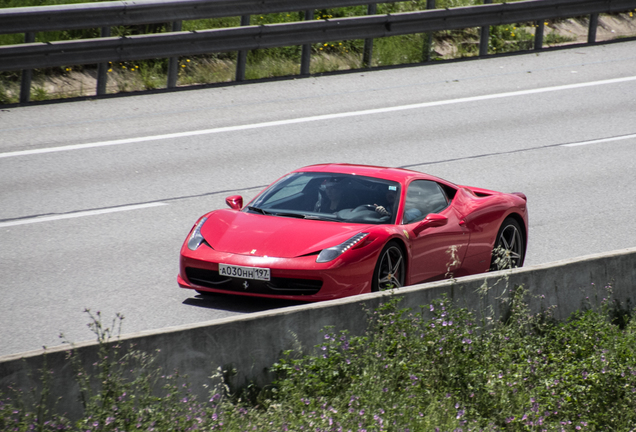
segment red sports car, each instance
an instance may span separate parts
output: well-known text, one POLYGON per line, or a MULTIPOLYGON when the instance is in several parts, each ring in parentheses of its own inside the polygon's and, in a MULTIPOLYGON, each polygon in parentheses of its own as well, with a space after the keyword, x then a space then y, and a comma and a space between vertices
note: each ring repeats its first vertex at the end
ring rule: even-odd
POLYGON ((203 293, 209 292, 308 301, 326 300, 442 279, 479 273, 506 267, 519 267, 523 265, 528 235, 528 218, 525 195, 521 193, 502 193, 474 187, 460 186, 426 174, 404 169, 342 164, 324 164, 302 168, 285 175, 264 190, 244 207, 242 196, 229 196, 226 201, 230 208, 210 212, 197 221, 181 248, 179 286, 203 293))

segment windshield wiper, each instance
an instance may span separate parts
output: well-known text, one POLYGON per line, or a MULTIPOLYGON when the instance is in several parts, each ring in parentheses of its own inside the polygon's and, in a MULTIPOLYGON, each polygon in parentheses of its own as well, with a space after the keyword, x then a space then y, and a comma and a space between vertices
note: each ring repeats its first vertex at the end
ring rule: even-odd
POLYGON ((252 206, 247 206, 248 210, 256 212, 265 215, 270 215, 284 217, 300 218, 301 219, 318 220, 333 221, 342 222, 342 219, 336 217, 332 217, 319 215, 298 213, 288 212, 281 212, 267 211, 261 208, 252 206))
POLYGON ((311 218, 311 216, 299 213, 289 213, 281 212, 277 212, 272 214, 276 215, 274 216, 289 217, 301 218, 304 219, 311 218))
POLYGON ((260 208, 252 206, 248 206, 248 208, 251 212, 252 211, 263 214, 263 215, 267 215, 272 214, 260 208))
POLYGON ((342 222, 343 220, 339 218, 335 217, 325 216, 307 215, 306 219, 318 220, 329 221, 342 222))
POLYGON ((319 215, 311 214, 298 213, 288 212, 272 212, 273 215, 283 217, 290 217, 303 219, 314 220, 338 221, 341 221, 341 219, 333 217, 319 215))

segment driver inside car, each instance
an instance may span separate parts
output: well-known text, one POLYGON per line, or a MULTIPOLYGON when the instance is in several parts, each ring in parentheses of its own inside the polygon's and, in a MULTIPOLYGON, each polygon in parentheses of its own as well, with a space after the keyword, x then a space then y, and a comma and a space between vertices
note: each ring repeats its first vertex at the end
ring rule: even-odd
POLYGON ((374 209, 377 213, 382 216, 389 216, 393 213, 393 208, 396 204, 397 190, 390 186, 387 190, 385 195, 386 203, 383 207, 383 205, 373 204, 374 209))

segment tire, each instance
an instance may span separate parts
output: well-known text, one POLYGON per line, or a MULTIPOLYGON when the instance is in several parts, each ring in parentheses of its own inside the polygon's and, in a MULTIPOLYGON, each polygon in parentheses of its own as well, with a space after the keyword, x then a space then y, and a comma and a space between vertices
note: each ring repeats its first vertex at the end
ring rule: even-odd
POLYGON ((404 286, 405 278, 405 263, 404 254, 397 242, 389 242, 383 249, 379 257, 374 271, 372 283, 372 292, 387 290, 404 286))
POLYGON ((522 229, 518 222, 513 218, 506 218, 502 224, 497 234, 492 253, 490 271, 496 271, 511 268, 522 267, 525 257, 525 243, 522 229))

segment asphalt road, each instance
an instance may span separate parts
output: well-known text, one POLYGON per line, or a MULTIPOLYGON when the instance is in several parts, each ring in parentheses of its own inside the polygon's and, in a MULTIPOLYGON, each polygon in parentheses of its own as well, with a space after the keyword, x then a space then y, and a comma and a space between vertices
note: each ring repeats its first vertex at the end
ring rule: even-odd
POLYGON ((238 193, 249 199, 265 185, 295 167, 322 162, 344 162, 407 167, 436 175, 456 183, 528 194, 530 215, 530 236, 526 266, 636 246, 636 69, 636 41, 617 44, 492 59, 183 92, 15 108, 0 110, 0 356, 60 344, 59 333, 76 342, 91 339, 85 308, 101 312, 108 324, 118 311, 125 316, 123 331, 127 333, 216 319, 284 306, 290 303, 219 296, 208 301, 176 285, 179 247, 197 217, 209 210, 225 206, 224 197, 238 193))

